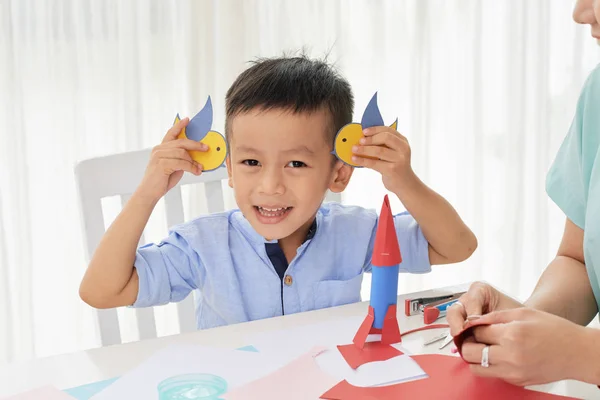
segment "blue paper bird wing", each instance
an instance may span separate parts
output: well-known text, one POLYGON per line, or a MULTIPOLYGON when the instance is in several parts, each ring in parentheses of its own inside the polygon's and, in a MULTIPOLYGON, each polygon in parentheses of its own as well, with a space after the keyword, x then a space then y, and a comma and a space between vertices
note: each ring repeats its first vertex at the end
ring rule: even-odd
POLYGON ((383 126, 384 122, 377 104, 377 91, 371 99, 368 104, 362 116, 361 125, 363 129, 375 126, 383 126))
POLYGON ((210 96, 209 96, 205 105, 190 121, 186 129, 186 135, 188 139, 196 141, 201 141, 207 134, 210 130, 212 125, 213 116, 213 112, 211 100, 210 96))

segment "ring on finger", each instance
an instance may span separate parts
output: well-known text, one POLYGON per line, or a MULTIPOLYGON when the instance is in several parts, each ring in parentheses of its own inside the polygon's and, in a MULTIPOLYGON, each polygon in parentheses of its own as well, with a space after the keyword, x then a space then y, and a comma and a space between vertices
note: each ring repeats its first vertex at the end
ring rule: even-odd
POLYGON ((463 307, 464 309, 464 304, 461 302, 457 300, 457 301, 452 304, 451 307, 458 306, 456 305, 463 307))
POLYGON ((489 367, 489 348, 491 348, 487 345, 483 348, 482 353, 481 366, 487 368, 489 367))

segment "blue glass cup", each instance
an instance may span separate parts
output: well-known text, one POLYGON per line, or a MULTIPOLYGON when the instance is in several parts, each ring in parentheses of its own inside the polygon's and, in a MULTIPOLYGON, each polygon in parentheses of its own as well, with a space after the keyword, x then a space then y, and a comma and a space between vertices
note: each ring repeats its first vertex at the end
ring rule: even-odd
POLYGON ((219 400, 219 396, 226 393, 227 389, 227 382, 222 378, 218 376, 210 374, 186 374, 172 377, 164 380, 158 384, 158 388, 159 400, 219 400))

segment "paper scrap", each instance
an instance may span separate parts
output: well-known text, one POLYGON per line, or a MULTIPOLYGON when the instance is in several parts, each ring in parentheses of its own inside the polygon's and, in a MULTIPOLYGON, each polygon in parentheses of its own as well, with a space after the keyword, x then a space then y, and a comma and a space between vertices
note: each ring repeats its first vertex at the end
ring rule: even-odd
POLYGON ((242 347, 236 349, 240 351, 258 352, 258 351, 254 346, 250 345, 242 347))
POLYGON ((89 400, 93 395, 97 394, 109 386, 116 381, 119 377, 109 379, 91 383, 64 390, 64 392, 68 394, 74 398, 78 400, 89 400))

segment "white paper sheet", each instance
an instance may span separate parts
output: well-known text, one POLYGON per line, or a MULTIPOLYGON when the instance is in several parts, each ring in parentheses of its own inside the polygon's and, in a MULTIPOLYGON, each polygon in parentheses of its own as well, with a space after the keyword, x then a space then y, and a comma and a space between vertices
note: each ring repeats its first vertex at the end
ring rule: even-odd
POLYGON ((372 362, 362 365, 355 370, 348 365, 337 348, 333 346, 316 357, 316 361, 321 370, 333 376, 337 377, 340 381, 346 379, 351 385, 363 387, 388 385, 428 377, 425 373, 414 360, 407 355, 401 355, 385 361, 372 362))
POLYGON ((168 390, 181 392, 180 398, 205 398, 200 396, 212 393, 218 398, 218 393, 223 394, 232 388, 246 383, 266 375, 281 365, 275 360, 271 360, 266 356, 258 353, 235 350, 213 348, 191 345, 174 345, 166 348, 152 355, 148 360, 124 375, 110 386, 92 398, 94 400, 131 400, 135 399, 154 400, 172 399, 164 393, 168 390), (171 379, 170 389, 165 383, 159 388, 160 384, 167 379, 171 379), (159 395, 159 390, 163 391, 163 396, 159 395))
POLYGON ((21 393, 17 395, 6 397, 0 398, 3 400, 69 400, 74 400, 74 398, 61 391, 52 386, 45 386, 36 389, 21 393))
MULTIPOLYGON (((351 343, 359 327, 363 321, 365 317, 349 317, 330 320, 326 322, 287 329, 251 335, 246 338, 247 343, 252 344, 259 352, 287 363, 295 359, 316 346, 332 347, 351 343)), ((415 346, 410 345, 411 341, 410 334, 406 341, 403 337, 403 343, 392 345, 406 354, 411 354, 410 348, 421 348, 422 339, 419 339, 419 343, 415 346)), ((368 341, 379 339, 381 335, 369 335, 368 341)))

